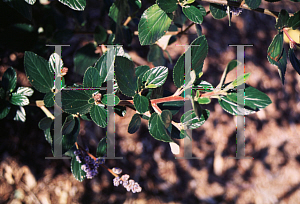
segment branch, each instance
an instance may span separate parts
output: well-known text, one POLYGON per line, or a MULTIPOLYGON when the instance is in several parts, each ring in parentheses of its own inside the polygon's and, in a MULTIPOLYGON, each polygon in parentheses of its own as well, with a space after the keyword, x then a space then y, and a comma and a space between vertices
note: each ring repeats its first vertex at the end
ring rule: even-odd
POLYGON ((300 46, 300 44, 294 41, 291 37, 288 32, 289 28, 283 28, 283 31, 289 40, 290 42, 291 48, 295 49, 296 46, 300 46))

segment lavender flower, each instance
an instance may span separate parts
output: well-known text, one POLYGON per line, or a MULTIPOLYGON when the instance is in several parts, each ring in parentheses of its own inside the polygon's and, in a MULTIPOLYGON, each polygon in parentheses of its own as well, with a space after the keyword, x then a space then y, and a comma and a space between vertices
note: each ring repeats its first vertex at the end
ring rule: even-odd
POLYGON ((115 186, 120 186, 118 185, 122 184, 124 188, 128 191, 132 191, 133 193, 140 192, 141 192, 142 188, 140 187, 138 183, 133 180, 132 179, 128 180, 129 179, 129 175, 125 174, 120 177, 122 178, 118 177, 115 177, 113 180, 114 187, 115 186))
POLYGON ((82 164, 81 167, 82 170, 86 172, 86 176, 89 180, 98 174, 98 167, 106 161, 104 159, 100 159, 98 158, 95 160, 89 156, 86 152, 80 149, 78 149, 74 151, 74 153, 76 156, 76 160, 80 163, 82 164))

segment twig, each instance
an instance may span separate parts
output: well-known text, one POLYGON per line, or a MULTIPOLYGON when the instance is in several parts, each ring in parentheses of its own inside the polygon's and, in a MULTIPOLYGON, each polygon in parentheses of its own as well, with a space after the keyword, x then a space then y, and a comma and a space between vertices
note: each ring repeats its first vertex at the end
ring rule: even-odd
POLYGON ((44 101, 42 100, 37 100, 36 102, 36 106, 40 108, 46 115, 46 116, 51 118, 53 120, 55 118, 51 112, 44 106, 44 101))
POLYGON ((288 32, 289 28, 283 28, 283 31, 287 37, 290 41, 291 46, 294 50, 296 45, 299 46, 300 46, 300 44, 294 41, 291 37, 288 32))

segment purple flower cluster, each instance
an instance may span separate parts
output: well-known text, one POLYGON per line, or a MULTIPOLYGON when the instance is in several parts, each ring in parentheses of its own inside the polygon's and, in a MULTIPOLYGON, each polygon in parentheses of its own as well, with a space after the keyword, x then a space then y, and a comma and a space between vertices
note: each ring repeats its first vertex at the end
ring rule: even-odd
POLYGON ((89 156, 86 152, 80 149, 78 149, 74 151, 74 153, 76 156, 76 160, 80 163, 82 163, 81 168, 82 170, 86 172, 86 177, 89 179, 91 179, 98 174, 98 166, 99 168, 100 164, 103 164, 105 160, 104 159, 100 159, 98 158, 95 160, 89 156))
MULTIPOLYGON (((119 186, 121 183, 125 189, 126 188, 127 191, 132 191, 134 193, 143 191, 142 190, 138 183, 131 179, 129 179, 129 175, 125 174, 120 177, 115 177, 113 180, 114 186, 119 186)), ((117 168, 113 168, 113 172, 117 174, 118 174, 117 172, 121 173, 122 171, 121 169, 117 168)))
MULTIPOLYGON (((242 8, 238 8, 230 6, 230 13, 231 13, 236 16, 237 16, 241 14, 243 9, 242 8)), ((228 11, 225 12, 228 13, 228 11)))

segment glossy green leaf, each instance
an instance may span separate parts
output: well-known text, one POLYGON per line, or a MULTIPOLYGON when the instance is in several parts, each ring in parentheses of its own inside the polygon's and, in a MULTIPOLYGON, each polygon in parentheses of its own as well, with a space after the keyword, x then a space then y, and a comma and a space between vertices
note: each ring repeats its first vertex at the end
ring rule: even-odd
POLYGON ((76 51, 74 58, 74 66, 75 72, 81 75, 83 75, 88 67, 93 66, 99 57, 99 55, 95 53, 96 47, 93 43, 89 43, 87 44, 76 51))
POLYGON ((171 142, 173 141, 168 134, 164 125, 164 124, 161 119, 160 115, 159 115, 156 113, 152 113, 152 114, 149 121, 149 126, 148 124, 149 131, 151 135, 152 136, 156 139, 165 142, 171 142))
POLYGON ((189 110, 181 116, 180 122, 185 126, 185 129, 196 129, 200 127, 200 126, 204 124, 204 123, 208 118, 210 114, 211 113, 207 110, 202 110, 202 113, 200 119, 199 119, 194 110, 189 110))
POLYGON ((115 49, 109 49, 107 52, 102 55, 96 63, 94 67, 95 67, 100 75, 100 80, 102 83, 106 81, 107 81, 108 74, 109 72, 109 75, 114 73, 114 59, 115 55, 119 56, 119 52, 118 54, 115 49), (110 67, 106 67, 109 65, 110 65, 110 67))
POLYGON ((243 92, 239 92, 239 96, 236 92, 230 93, 226 96, 221 96, 219 100, 219 103, 223 109, 233 115, 248 115, 256 112, 268 106, 268 105, 272 103, 272 102, 268 96, 262 92, 246 84, 245 85, 245 93, 243 92), (243 106, 244 104, 237 104, 237 100, 238 96, 239 98, 244 98, 245 103, 244 109, 243 106), (245 94, 245 99, 244 97, 245 94))
POLYGON ((196 7, 192 5, 190 6, 187 5, 182 8, 182 10, 186 17, 191 21, 197 24, 201 24, 203 21, 203 16, 200 10, 196 7))
POLYGON ((149 70, 150 70, 149 66, 145 65, 141 66, 139 66, 135 68, 135 72, 137 79, 137 89, 139 92, 142 88, 143 87, 142 78, 144 74, 145 73, 149 70))
POLYGON ((144 96, 138 95, 140 94, 135 94, 134 98, 133 99, 134 105, 136 109, 139 113, 144 113, 148 111, 149 102, 147 98, 144 96))
MULTIPOLYGON (((199 9, 203 17, 206 16, 207 13, 205 9, 202 5, 198 4, 200 5, 197 5, 198 9, 199 9)), ((197 26, 196 25, 196 27, 197 27, 197 26)), ((200 36, 200 35, 199 34, 199 36, 200 36)))
POLYGON ((105 94, 102 99, 102 103, 105 105, 109 106, 113 106, 118 105, 119 101, 120 103, 120 98, 114 94, 105 94))
POLYGON ((279 75, 281 79, 283 85, 284 83, 285 78, 284 78, 286 70, 287 60, 287 55, 284 48, 283 47, 283 52, 281 57, 280 57, 279 61, 272 60, 269 56, 267 56, 268 60, 271 64, 276 65, 278 68, 279 75))
POLYGON ((289 55, 290 61, 293 67, 298 73, 300 76, 300 62, 296 57, 293 49, 291 47, 289 50, 289 55))
POLYGON ((39 121, 38 126, 40 129, 45 131, 46 130, 50 128, 51 128, 51 126, 53 122, 53 120, 49 117, 45 117, 39 121))
POLYGON ((12 105, 25 106, 29 104, 29 99, 25 96, 21 94, 13 93, 12 94, 12 95, 10 99, 10 103, 14 104, 12 105))
POLYGON ((226 91, 230 89, 236 88, 236 87, 241 85, 247 81, 250 76, 250 73, 245 73, 247 74, 244 74, 240 76, 236 77, 238 78, 236 79, 226 86, 224 89, 226 91))
POLYGON ((35 5, 33 4, 37 1, 35 0, 26 0, 24 1, 31 5, 35 5))
POLYGON ((86 93, 90 95, 91 95, 97 91, 97 88, 100 88, 102 84, 102 81, 100 77, 99 73, 97 69, 93 67, 89 67, 86 71, 84 75, 83 82, 84 89, 85 88, 90 88, 90 90, 85 90, 86 93))
POLYGON ((282 54, 283 46, 283 33, 281 32, 276 35, 275 36, 272 41, 269 47, 268 48, 267 55, 273 60, 277 62, 278 62, 282 54))
POLYGON ((227 16, 226 10, 226 6, 224 6, 217 4, 210 3, 209 6, 210 11, 212 15, 215 19, 221 19, 227 16))
POLYGON ((249 7, 249 8, 253 9, 257 9, 260 5, 261 4, 261 0, 245 0, 245 2, 249 7))
POLYGON ((139 114, 134 114, 128 126, 128 133, 133 134, 138 130, 141 124, 141 118, 139 114))
POLYGON ((30 97, 34 93, 33 89, 32 89, 28 87, 18 87, 17 91, 15 92, 18 94, 19 94, 30 97))
POLYGON ((16 71, 11 67, 9 67, 4 73, 2 77, 2 86, 4 90, 9 92, 10 94, 16 87, 17 78, 16 71))
POLYGON ((72 156, 71 167, 71 171, 76 180, 80 181, 81 183, 86 177, 86 173, 81 169, 81 165, 83 165, 77 161, 75 155, 73 158, 72 156))
POLYGON ((89 99, 91 99, 91 96, 87 94, 84 90, 62 90, 61 95, 62 103, 62 107, 63 111, 68 113, 71 114, 85 114, 89 112, 94 103, 89 103, 89 99))
POLYGON ((44 99, 44 103, 46 107, 53 107, 55 102, 54 99, 54 94, 53 92, 49 92, 45 94, 44 99))
POLYGON ((172 120, 172 114, 170 110, 163 110, 161 114, 160 115, 162 121, 166 129, 168 129, 170 127, 172 120))
POLYGON ((151 85, 151 88, 156 88, 161 86, 165 83, 168 73, 168 68, 161 66, 157 67, 156 67, 149 70, 144 74, 142 79, 143 83, 144 81, 146 82, 145 85, 146 88, 150 88, 151 85))
POLYGON ((166 61, 163 54, 163 50, 156 44, 152 44, 154 45, 150 45, 150 49, 148 53, 147 58, 148 61, 153 63, 154 66, 158 66, 165 65, 165 61, 166 61))
POLYGON ((36 89, 40 92, 45 93, 50 92, 54 86, 54 73, 48 62, 43 58, 37 55, 32 52, 27 51, 25 52, 24 63, 26 75, 29 81, 33 86, 36 89))
POLYGON ((191 4, 196 1, 194 0, 184 0, 183 3, 183 5, 190 4, 191 4))
POLYGON ((107 34, 106 29, 104 29, 101 25, 97 25, 99 26, 96 26, 94 33, 94 39, 97 43, 97 45, 99 45, 106 41, 107 37, 107 34))
POLYGON ((204 98, 206 97, 202 98, 198 98, 197 102, 200 104, 208 104, 212 101, 211 100, 210 98, 204 98))
POLYGON ((109 10, 109 17, 111 17, 119 26, 121 23, 121 22, 128 13, 129 9, 127 1, 120 0, 116 0, 112 5, 109 10))
MULTIPOLYGON (((191 65, 192 70, 195 70, 196 77, 202 70, 203 62, 207 55, 208 51, 208 46, 206 38, 202 35, 194 40, 191 45, 199 45, 197 46, 190 46, 189 49, 191 49, 191 65)), ((184 52, 179 58, 173 69, 173 81, 177 88, 179 88, 183 86, 185 82, 185 76, 184 78, 185 68, 185 54, 184 52)))
POLYGON ((0 119, 1 119, 5 118, 8 114, 11 108, 9 103, 7 101, 1 100, 0 101, 0 119))
POLYGON ((220 82, 217 87, 217 88, 221 88, 223 85, 225 81, 227 74, 235 68, 241 63, 236 60, 233 60, 229 62, 226 67, 224 71, 223 72, 220 82))
POLYGON ((300 11, 296 11, 298 12, 294 13, 294 15, 290 17, 287 24, 288 24, 288 27, 292 27, 293 30, 294 28, 294 30, 298 28, 300 25, 300 11))
POLYGON ((18 121, 25 122, 26 120, 26 114, 25 110, 22 106, 18 106, 16 111, 15 114, 15 115, 13 119, 14 121, 18 121))
POLYGON ((137 82, 135 74, 134 63, 128 59, 124 57, 117 56, 115 59, 115 72, 116 78, 120 91, 125 95, 130 96, 134 96, 137 89, 137 82))
POLYGON ((167 13, 171 13, 177 9, 177 0, 156 0, 157 5, 165 12, 167 13))
POLYGON ((27 3, 23 0, 11 0, 7 1, 3 1, 6 3, 11 7, 15 9, 16 11, 26 18, 31 21, 32 19, 32 6, 27 3))
POLYGON ((62 135, 70 134, 74 128, 75 124, 75 120, 73 116, 74 115, 68 115, 65 119, 65 120, 62 127, 62 135))
POLYGON ((90 115, 93 121, 99 126, 103 128, 105 128, 107 125, 107 110, 103 108, 105 107, 103 107, 98 105, 93 105, 90 111, 90 115))
POLYGON ((101 157, 105 157, 105 156, 107 153, 107 137, 103 137, 105 138, 102 138, 98 144, 97 148, 96 155, 97 158, 101 157))
POLYGON ((158 4, 154 4, 154 5, 148 8, 143 14, 138 25, 138 34, 139 40, 141 45, 149 45, 154 43, 162 37, 168 30, 172 21, 172 18, 170 13, 169 15, 159 8, 158 4))
POLYGON ((80 129, 80 121, 78 117, 75 117, 72 119, 73 116, 68 116, 67 118, 69 117, 64 124, 65 127, 66 125, 66 129, 65 130, 63 126, 62 133, 66 132, 65 133, 67 134, 63 134, 62 143, 62 151, 63 155, 65 153, 74 146, 74 143, 77 142, 77 137, 79 133, 80 129), (72 125, 73 124, 75 125, 72 125))
POLYGON ((289 15, 289 13, 285 10, 283 8, 279 14, 278 19, 277 17, 275 27, 277 30, 281 30, 288 25, 289 15))
POLYGON ((198 90, 202 92, 211 92, 215 89, 214 88, 209 82, 201 80, 203 81, 199 82, 201 83, 193 87, 193 89, 198 90))
POLYGON ((74 10, 81 11, 83 11, 85 8, 86 4, 86 0, 57 0, 60 2, 65 5, 74 10))

